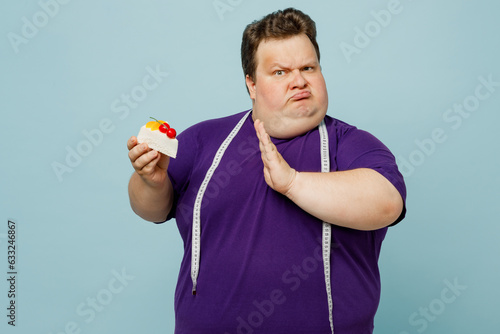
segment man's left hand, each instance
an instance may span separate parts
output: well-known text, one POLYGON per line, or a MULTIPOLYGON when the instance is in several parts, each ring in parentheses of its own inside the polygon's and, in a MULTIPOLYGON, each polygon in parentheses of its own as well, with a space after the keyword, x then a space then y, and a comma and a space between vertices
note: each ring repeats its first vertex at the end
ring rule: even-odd
POLYGON ((291 168, 278 151, 276 147, 272 142, 264 127, 264 123, 257 119, 254 123, 255 130, 259 140, 259 145, 264 166, 264 175, 266 183, 274 190, 283 194, 286 195, 291 189, 297 173, 295 169, 291 168))

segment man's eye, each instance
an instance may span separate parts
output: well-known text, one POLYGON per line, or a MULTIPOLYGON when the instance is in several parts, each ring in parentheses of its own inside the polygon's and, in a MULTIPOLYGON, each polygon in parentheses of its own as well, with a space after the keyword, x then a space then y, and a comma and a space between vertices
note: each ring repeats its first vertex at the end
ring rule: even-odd
POLYGON ((310 66, 306 66, 308 67, 304 67, 303 70, 306 71, 310 71, 314 70, 314 67, 310 66))
POLYGON ((280 76, 284 75, 286 73, 282 70, 278 70, 274 72, 275 75, 280 76))

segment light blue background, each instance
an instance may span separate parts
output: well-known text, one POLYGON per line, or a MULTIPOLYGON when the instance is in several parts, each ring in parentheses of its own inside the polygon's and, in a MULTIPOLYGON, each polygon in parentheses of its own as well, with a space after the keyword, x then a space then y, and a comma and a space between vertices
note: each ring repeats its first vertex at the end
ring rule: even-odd
POLYGON ((401 224, 389 230, 381 255, 382 294, 374 333, 498 333, 500 326, 499 208, 499 153, 500 89, 498 85, 460 124, 444 120, 449 109, 474 95, 480 76, 500 83, 500 5, 498 1, 400 0, 399 11, 380 31, 372 30, 369 44, 347 58, 341 49, 342 42, 355 46, 356 29, 377 28, 372 11, 385 10, 392 1, 317 1, 219 0, 231 9, 219 15, 212 0, 172 1, 70 1, 44 17, 39 1, 3 1, 0 7, 0 108, 1 112, 0 257, 1 278, 7 273, 7 219, 14 218, 18 225, 18 272, 17 327, 7 326, 7 280, 0 279, 1 333, 64 333, 64 327, 76 326, 83 333, 173 333, 173 295, 183 246, 174 222, 153 226, 134 215, 128 204, 127 184, 132 171, 127 155, 126 142, 152 116, 167 120, 179 131, 201 120, 232 114, 250 108, 251 102, 245 90, 239 52, 242 31, 247 24, 272 11, 293 5, 309 14, 317 23, 323 68, 330 96, 329 114, 373 133, 392 149, 399 161, 413 161, 413 167, 405 170, 408 193, 408 215, 401 224), (65 165, 67 146, 75 149, 86 140, 83 131, 91 131, 108 118, 111 128, 73 169, 58 178, 52 166, 55 161, 65 165), (122 95, 138 92, 149 67, 169 74, 128 114, 114 113, 122 95), (15 47, 11 41, 13 34, 23 37, 24 18, 41 26, 36 34, 15 47), (91 319, 86 302, 98 295, 108 303, 91 319), (109 285, 117 271, 129 276, 119 293, 111 293, 109 285), (433 130, 441 129, 443 143, 428 144, 433 130), (453 294, 445 282, 460 284, 461 290, 453 294), (415 142, 428 143, 424 151, 415 142), (429 309, 427 318, 418 312, 429 309))

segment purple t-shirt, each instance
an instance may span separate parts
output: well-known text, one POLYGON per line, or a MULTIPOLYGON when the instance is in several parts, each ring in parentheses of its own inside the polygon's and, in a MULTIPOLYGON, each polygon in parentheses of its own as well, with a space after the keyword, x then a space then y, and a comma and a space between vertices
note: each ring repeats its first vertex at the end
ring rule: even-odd
MULTIPOLYGON (((271 189, 264 180, 263 166, 251 115, 247 119, 227 149, 206 190, 201 209, 201 256, 196 297, 192 295, 191 266, 191 246, 193 207, 197 193, 219 147, 245 113, 240 113, 229 117, 201 122, 179 134, 179 148, 177 158, 171 160, 168 171, 175 193, 174 205, 168 219, 175 217, 184 245, 184 253, 175 294, 175 334, 315 333, 331 333, 321 250, 322 222, 301 209, 284 196, 271 189)), ((360 231, 332 225, 331 280, 335 333, 372 333, 374 316, 380 299, 379 253, 387 228, 371 231, 360 231)), ((399 191, 405 200, 406 194, 403 178, 397 168, 394 157, 382 143, 368 133, 328 116, 325 120, 329 135, 330 163, 331 171, 346 170, 364 167, 373 169, 385 176, 399 191)), ((320 140, 318 128, 292 139, 271 139, 291 167, 299 171, 321 172, 320 140)))

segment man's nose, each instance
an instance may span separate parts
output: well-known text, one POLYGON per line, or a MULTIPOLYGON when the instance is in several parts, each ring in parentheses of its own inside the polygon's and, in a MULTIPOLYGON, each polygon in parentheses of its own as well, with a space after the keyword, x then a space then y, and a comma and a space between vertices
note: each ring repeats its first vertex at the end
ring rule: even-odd
POLYGON ((297 69, 292 71, 292 75, 291 88, 302 88, 306 86, 307 85, 307 81, 304 77, 302 71, 301 71, 297 69))

